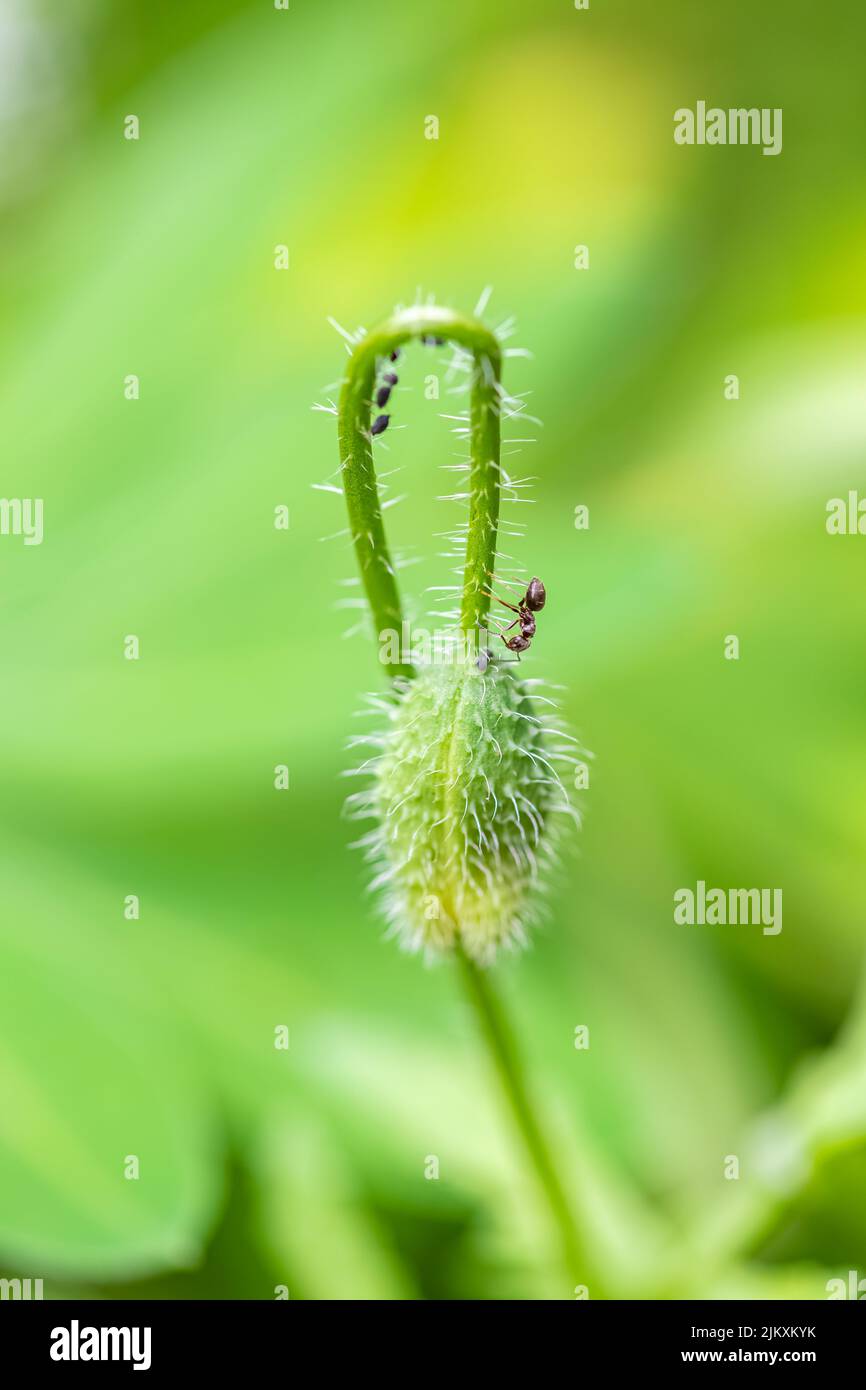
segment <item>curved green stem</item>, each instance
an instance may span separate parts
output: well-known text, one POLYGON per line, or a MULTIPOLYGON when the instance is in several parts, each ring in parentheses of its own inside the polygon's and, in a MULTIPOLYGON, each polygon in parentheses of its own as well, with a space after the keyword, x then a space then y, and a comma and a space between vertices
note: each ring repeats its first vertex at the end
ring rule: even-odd
MULTIPOLYGON (((478 321, 441 306, 415 306, 398 311, 354 346, 341 390, 339 405, 339 441, 343 484, 354 546, 377 633, 401 630, 403 616, 394 566, 387 543, 373 456, 371 413, 378 366, 409 339, 427 336, 446 339, 469 351, 473 359, 469 420, 470 434, 469 513, 460 626, 466 632, 484 628, 489 607, 488 590, 495 560, 499 510, 501 350, 494 334, 478 321)), ((412 666, 397 661, 388 666, 390 676, 412 676, 412 666)))
MULTIPOLYGON (((340 392, 338 420, 342 477, 352 538, 377 634, 394 631, 401 639, 403 615, 394 565, 387 543, 373 455, 371 416, 378 374, 396 350, 413 338, 442 338, 462 347, 472 358, 469 419, 469 503, 460 623, 463 632, 475 634, 486 627, 491 577, 495 565, 500 495, 500 425, 502 352, 494 334, 475 319, 440 306, 414 306, 397 312, 354 345, 340 392)), ((456 951, 469 995, 560 1236, 565 1263, 574 1280, 600 1297, 599 1281, 593 1278, 570 1206, 533 1107, 510 1030, 486 975, 465 955, 458 941, 456 951)), ((391 678, 413 676, 413 665, 396 660, 387 666, 391 678)))
POLYGON ((605 1297, 598 1276, 591 1265, 576 1225, 573 1213, 531 1101, 516 1045, 502 1007, 490 985, 488 974, 474 964, 457 942, 456 952, 469 998, 474 1008, 507 1098, 544 1193, 559 1235, 564 1263, 576 1284, 585 1285, 593 1298, 605 1297))

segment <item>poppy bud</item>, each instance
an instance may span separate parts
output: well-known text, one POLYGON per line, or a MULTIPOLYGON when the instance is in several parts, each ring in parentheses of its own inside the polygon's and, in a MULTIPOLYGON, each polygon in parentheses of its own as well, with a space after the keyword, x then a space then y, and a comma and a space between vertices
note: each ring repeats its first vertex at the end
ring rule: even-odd
POLYGON ((362 842, 379 870, 374 886, 384 886, 391 929, 409 949, 448 950, 459 940, 467 954, 480 964, 490 963, 501 945, 523 943, 542 874, 553 857, 559 810, 574 814, 553 764, 562 756, 559 730, 539 718, 527 686, 506 664, 462 660, 425 667, 399 692, 371 769, 375 784, 355 802, 361 814, 374 816, 377 826, 362 842))

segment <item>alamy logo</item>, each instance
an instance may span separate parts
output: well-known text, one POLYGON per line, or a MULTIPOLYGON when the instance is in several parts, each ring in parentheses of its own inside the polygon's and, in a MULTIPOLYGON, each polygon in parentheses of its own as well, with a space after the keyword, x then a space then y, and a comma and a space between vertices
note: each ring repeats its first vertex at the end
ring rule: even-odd
POLYGON ((829 535, 866 535, 866 498, 861 499, 856 490, 849 490, 847 498, 832 498, 826 503, 827 519, 825 525, 829 535))
POLYGON ((23 1279, 19 1278, 0 1278, 0 1300, 43 1300, 43 1278, 32 1279, 28 1277, 23 1279))
POLYGON ((132 1361, 134 1370, 148 1370, 151 1365, 151 1327, 108 1327, 80 1326, 78 1319, 73 1319, 69 1327, 57 1326, 51 1332, 50 1358, 57 1361, 132 1361))
POLYGON ((43 535, 43 498, 1 498, 0 503, 0 533, 4 536, 23 536, 25 545, 38 545, 42 543, 43 535))
POLYGON ((680 108, 674 114, 674 141, 679 144, 718 145, 731 144, 743 145, 747 144, 762 145, 764 156, 775 156, 782 152, 782 108, 732 108, 727 110, 713 107, 708 109, 704 101, 697 101, 696 109, 680 108))
POLYGON ((674 891, 674 922, 678 924, 696 925, 763 925, 763 935, 776 935, 782 931, 782 890, 778 889, 708 888, 703 880, 698 880, 695 889, 681 888, 674 891))
POLYGON ((866 1278, 861 1278, 857 1270, 848 1270, 847 1280, 842 1278, 830 1278, 825 1285, 828 1300, 844 1300, 863 1301, 866 1297, 866 1278))
POLYGON ((448 665, 459 664, 481 656, 490 634, 485 630, 439 630, 432 632, 421 627, 412 628, 409 622, 404 620, 399 632, 395 629, 384 629, 378 634, 379 648, 379 659, 382 664, 427 665, 448 665))

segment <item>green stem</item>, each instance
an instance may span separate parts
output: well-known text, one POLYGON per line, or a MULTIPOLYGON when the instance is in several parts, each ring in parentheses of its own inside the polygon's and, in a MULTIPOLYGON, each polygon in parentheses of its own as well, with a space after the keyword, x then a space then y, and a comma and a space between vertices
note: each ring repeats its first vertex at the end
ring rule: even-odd
MULTIPOLYGON (((469 420, 470 435, 469 514, 460 627, 467 632, 484 628, 489 607, 490 575, 494 568, 499 510, 501 350, 494 334, 478 321, 441 306, 415 306, 398 311, 354 346, 341 390, 339 405, 339 443, 343 481, 352 538, 377 634, 389 631, 401 633, 403 615, 394 566, 386 539, 370 434, 372 404, 378 367, 389 358, 390 353, 411 339, 426 336, 446 339, 469 351, 473 359, 469 420)), ((390 677, 413 675, 412 665, 396 662, 387 667, 390 677)))
POLYGON ((604 1297, 599 1280, 589 1261, 574 1219, 570 1204, 561 1183, 529 1095, 516 1044, 501 1005, 490 985, 488 973, 476 966, 457 942, 456 953, 468 995, 473 1006, 504 1090, 558 1230, 565 1265, 576 1284, 585 1285, 593 1298, 604 1297))
MULTIPOLYGON (((403 614, 395 568, 387 543, 373 455, 371 416, 378 373, 394 351, 413 338, 444 338, 466 350, 472 360, 469 418, 469 508, 460 621, 463 632, 474 634, 486 628, 491 577, 495 564, 500 495, 500 426, 502 353, 495 335, 477 320, 441 306, 416 306, 398 311, 354 345, 340 392, 338 423, 342 477, 352 538, 377 634, 393 631, 402 637, 403 614)), ((516 1120, 559 1232, 565 1262, 575 1282, 586 1285, 595 1297, 601 1296, 598 1279, 594 1279, 566 1196, 530 1100, 514 1041, 486 975, 467 957, 458 941, 457 952, 466 986, 516 1120)), ((414 676, 412 664, 395 661, 386 667, 391 678, 414 676)))

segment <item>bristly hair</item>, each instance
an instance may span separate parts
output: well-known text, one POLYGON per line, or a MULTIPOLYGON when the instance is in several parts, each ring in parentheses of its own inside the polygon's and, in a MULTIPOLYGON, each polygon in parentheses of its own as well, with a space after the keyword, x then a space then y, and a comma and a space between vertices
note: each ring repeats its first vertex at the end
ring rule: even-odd
POLYGON ((394 430, 404 342, 414 338, 426 350, 449 346, 442 373, 449 396, 469 395, 469 408, 442 412, 461 450, 444 468, 454 480, 451 489, 438 498, 463 508, 466 517, 441 534, 454 581, 429 587, 440 652, 432 658, 416 650, 379 655, 392 684, 388 695, 371 697, 366 712, 385 717, 382 728, 349 741, 369 754, 347 775, 370 778, 370 785, 347 798, 346 815, 374 822, 359 843, 373 869, 372 888, 381 892, 390 930, 405 948, 436 956, 458 945, 478 965, 489 965, 500 948, 524 944, 529 926, 538 918, 566 818, 580 821, 559 771, 588 757, 557 716, 555 703, 508 658, 526 651, 536 636, 536 613, 544 604, 544 587, 498 542, 524 539, 525 524, 507 518, 507 510, 526 503, 534 479, 502 464, 523 446, 535 441, 525 393, 511 395, 500 382, 503 359, 531 355, 507 344, 516 328, 512 317, 489 329, 481 320, 491 297, 486 289, 471 319, 419 296, 373 331, 348 332, 332 319, 350 357, 346 373, 314 408, 337 416, 341 447, 340 467, 321 487, 346 499, 351 526, 338 533, 353 545, 365 594, 344 596, 339 606, 358 612, 382 635, 402 628, 404 611, 395 574, 417 558, 389 550, 382 514, 402 499, 390 494, 392 470, 380 474, 374 465, 394 430), (509 596, 490 593, 493 583, 509 596))
POLYGON ((370 778, 370 785, 347 798, 346 813, 353 820, 372 819, 373 827, 357 842, 373 870, 371 889, 381 892, 390 933, 409 951, 424 950, 428 958, 451 950, 458 935, 465 950, 480 965, 490 965, 500 948, 525 945, 528 928, 543 916, 544 896, 557 860, 564 818, 580 821, 559 770, 588 756, 558 718, 555 702, 538 692, 541 681, 522 681, 508 664, 491 662, 482 673, 475 662, 453 662, 421 669, 413 681, 401 682, 391 698, 369 697, 368 712, 386 716, 382 729, 350 740, 350 746, 371 751, 348 775, 370 778), (536 710, 543 702, 550 712, 541 717, 536 710))

